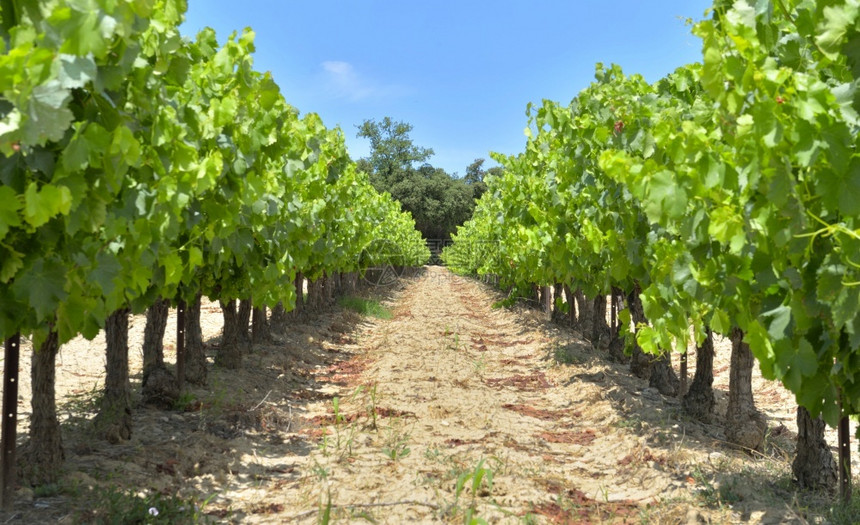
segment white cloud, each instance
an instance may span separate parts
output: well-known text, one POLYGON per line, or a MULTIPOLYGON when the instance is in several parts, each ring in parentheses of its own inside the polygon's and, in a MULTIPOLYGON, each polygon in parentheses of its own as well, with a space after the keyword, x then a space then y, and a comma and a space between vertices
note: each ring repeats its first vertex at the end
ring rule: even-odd
POLYGON ((351 63, 341 61, 324 61, 322 65, 326 89, 338 98, 344 98, 354 101, 396 95, 404 91, 401 87, 393 85, 388 86, 380 85, 358 73, 351 63))

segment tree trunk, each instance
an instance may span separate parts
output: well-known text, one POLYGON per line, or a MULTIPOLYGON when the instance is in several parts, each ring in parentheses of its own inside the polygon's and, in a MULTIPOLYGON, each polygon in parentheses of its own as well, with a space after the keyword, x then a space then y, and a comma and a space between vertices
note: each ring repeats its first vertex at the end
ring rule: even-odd
POLYGON ((709 423, 715 403, 715 398, 712 386, 713 382, 713 361, 715 353, 713 342, 713 334, 710 329, 706 329, 706 338, 696 350, 696 364, 694 377, 689 389, 682 401, 684 411, 690 416, 701 421, 709 423))
POLYGON ((166 328, 169 309, 169 301, 160 298, 147 311, 146 317, 147 321, 144 333, 143 354, 142 402, 146 405, 154 406, 164 409, 170 409, 179 397, 178 383, 175 376, 165 367, 163 353, 163 339, 166 328))
POLYGON ((305 296, 304 306, 306 312, 314 311, 316 309, 317 299, 317 288, 318 284, 316 281, 312 281, 308 279, 306 284, 307 292, 305 296))
POLYGON ((561 322, 564 318, 564 314, 560 308, 558 308, 559 300, 562 297, 564 288, 562 284, 557 283, 553 287, 553 301, 552 316, 553 320, 557 322, 561 322))
POLYGON ((166 410, 171 409, 179 398, 180 392, 177 379, 171 371, 163 364, 151 366, 143 372, 142 391, 142 403, 148 406, 152 406, 166 410))
POLYGON ((269 325, 267 320, 266 307, 254 308, 252 314, 252 340, 254 344, 266 344, 271 342, 271 333, 269 329, 269 325))
POLYGON ((18 464, 24 478, 33 486, 53 483, 58 480, 64 457, 61 433, 56 411, 55 384, 56 373, 55 362, 59 347, 57 333, 52 331, 31 358, 31 402, 32 412, 30 418, 29 443, 23 448, 18 464))
POLYGON ((296 276, 294 284, 296 292, 296 301, 294 310, 291 313, 294 318, 300 318, 304 310, 305 305, 304 288, 304 276, 300 271, 296 276))
POLYGON ((570 326, 574 326, 576 322, 576 311, 575 300, 573 296, 573 292, 566 283, 564 286, 564 291, 566 302, 568 306, 567 321, 570 326))
POLYGON ((252 303, 250 299, 239 300, 238 314, 239 330, 239 336, 243 343, 242 350, 246 352, 250 352, 252 343, 251 332, 250 334, 251 325, 250 327, 252 308, 252 303))
MULTIPOLYGON (((630 363, 630 371, 636 376, 643 379, 650 379, 651 371, 651 360, 649 356, 645 354, 634 339, 633 351, 630 363)), ((630 311, 631 321, 634 325, 647 322, 639 294, 640 289, 637 283, 628 296, 628 307, 630 311)))
POLYGON ((279 334, 285 334, 286 332, 288 317, 287 313, 283 305, 280 301, 273 310, 270 319, 270 331, 279 334))
POLYGON ((336 285, 334 276, 327 274, 323 274, 323 294, 324 302, 323 306, 327 306, 333 303, 335 298, 335 287, 336 285))
POLYGON ((590 339, 593 345, 599 346, 601 339, 606 340, 611 331, 606 319, 606 295, 598 295, 593 299, 592 318, 592 322, 590 334, 590 339))
POLYGON ((800 487, 804 489, 824 489, 834 493, 837 485, 838 473, 836 461, 827 443, 824 438, 826 425, 821 417, 812 419, 809 413, 804 407, 798 406, 797 411, 797 424, 798 430, 796 456, 792 464, 792 471, 800 487))
POLYGON ((621 336, 621 323, 618 314, 623 306, 622 297, 623 299, 623 293, 620 289, 614 288, 611 303, 614 309, 614 314, 615 320, 609 337, 608 350, 608 356, 610 360, 618 363, 625 364, 629 362, 629 357, 624 352, 624 337, 621 336))
POLYGON ((355 292, 357 288, 357 275, 355 272, 351 272, 345 275, 346 282, 345 289, 345 293, 350 294, 355 292))
POLYGON ((542 286, 539 288, 540 292, 540 302, 541 308, 546 316, 547 319, 551 319, 552 313, 552 288, 549 286, 542 286))
POLYGON ((160 299, 147 309, 146 316, 146 324, 144 332, 143 353, 143 367, 144 373, 149 368, 156 366, 163 366, 164 362, 163 355, 163 338, 165 333, 169 311, 169 301, 164 299, 160 299))
POLYGON ((241 367, 243 351, 243 347, 245 343, 244 339, 241 335, 242 328, 236 306, 237 300, 231 300, 226 303, 220 302, 224 320, 224 325, 221 343, 216 354, 215 360, 215 364, 227 369, 237 369, 241 367))
POLYGON ((743 342, 743 333, 740 329, 734 328, 731 334, 732 348, 729 393, 729 398, 726 416, 726 426, 725 431, 727 440, 744 448, 758 450, 762 448, 767 425, 763 415, 756 409, 752 393, 751 378, 754 361, 753 356, 747 344, 743 342))
POLYGON ((201 303, 201 296, 198 294, 193 302, 189 303, 186 308, 186 329, 185 333, 186 337, 186 343, 185 347, 186 353, 185 374, 185 378, 188 382, 199 385, 205 385, 207 381, 207 362, 205 352, 205 345, 203 339, 200 321, 201 303))
POLYGON ((574 296, 576 300, 577 308, 577 317, 575 326, 581 330, 583 330, 587 327, 591 326, 592 314, 592 304, 585 296, 581 289, 575 289, 574 296))
POLYGON ((649 386, 655 388, 662 394, 668 396, 677 396, 680 385, 680 381, 674 371, 671 361, 671 351, 665 349, 659 356, 655 356, 651 361, 651 370, 649 380, 649 386))
POLYGON ((129 313, 127 309, 120 309, 109 316, 105 325, 105 334, 107 346, 106 357, 106 373, 104 393, 99 411, 94 422, 97 433, 113 444, 130 439, 132 429, 131 406, 131 388, 129 378, 128 347, 128 337, 129 313))

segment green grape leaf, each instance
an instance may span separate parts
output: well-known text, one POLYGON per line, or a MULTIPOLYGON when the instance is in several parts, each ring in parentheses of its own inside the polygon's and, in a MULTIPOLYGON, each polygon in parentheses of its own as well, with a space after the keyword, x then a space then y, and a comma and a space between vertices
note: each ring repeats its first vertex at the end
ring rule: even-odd
POLYGON ((831 60, 838 60, 843 42, 849 28, 853 27, 857 21, 859 5, 855 2, 847 2, 842 5, 824 7, 823 11, 824 19, 819 27, 817 28, 819 33, 816 37, 816 42, 823 53, 831 60))
POLYGON ((758 320, 754 320, 748 323, 747 330, 745 334, 745 340, 749 345, 752 352, 759 361, 761 370, 763 375, 766 379, 775 379, 774 364, 776 357, 768 332, 758 320))
POLYGON ((161 264, 165 270, 165 285, 169 286, 177 284, 181 281, 183 274, 183 266, 181 257, 176 253, 171 253, 161 258, 161 264))
POLYGON ((851 162, 849 170, 838 192, 838 202, 839 210, 844 214, 848 216, 860 217, 860 159, 855 157, 851 162))
POLYGON ((793 365, 798 368, 798 369, 802 375, 807 377, 812 376, 817 372, 818 366, 818 356, 807 339, 801 338, 798 346, 798 350, 793 365))
POLYGON ((58 332, 59 341, 67 341, 75 337, 84 329, 91 307, 83 297, 71 295, 58 306, 55 328, 58 332))
POLYGON ((711 211, 708 232, 714 239, 724 244, 729 244, 731 253, 739 253, 746 241, 743 220, 733 209, 727 206, 722 206, 711 211))
POLYGON ((101 288, 103 297, 107 297, 112 295, 116 287, 115 279, 121 272, 122 268, 120 263, 114 255, 109 253, 101 252, 96 257, 96 266, 90 274, 89 278, 101 288))
POLYGON ((73 4, 75 8, 55 9, 50 18, 51 23, 63 37, 61 51, 75 55, 84 56, 91 53, 97 56, 103 56, 106 52, 118 25, 116 19, 108 15, 92 0, 83 0, 73 4))
POLYGON ((73 113, 66 107, 70 97, 69 92, 61 86, 59 81, 54 80, 34 88, 27 107, 27 115, 28 119, 23 127, 22 134, 23 141, 28 144, 43 144, 48 141, 60 141, 73 119, 73 113))
POLYGON ((719 309, 714 309, 709 325, 714 332, 723 335, 728 335, 732 327, 728 315, 723 311, 719 309))
POLYGON ((663 217, 664 215, 673 218, 681 217, 685 212, 688 198, 686 190, 682 187, 677 185, 672 173, 667 170, 661 170, 653 175, 649 185, 646 206, 646 211, 652 219, 663 217))
POLYGON ((785 338, 790 335, 788 331, 791 320, 791 308, 784 306, 783 305, 761 314, 762 318, 770 320, 768 326, 768 333, 772 339, 777 340, 785 338))
POLYGON ((61 87, 65 89, 79 88, 83 87, 94 78, 97 74, 96 64, 91 56, 79 56, 64 54, 60 54, 59 58, 60 66, 60 70, 58 78, 61 87))
POLYGON ((10 248, 5 248, 3 255, 2 264, 0 264, 0 282, 4 283, 8 283, 24 265, 23 254, 20 253, 10 248))
POLYGON ((30 268, 18 273, 11 287, 13 292, 18 299, 25 302, 34 310, 39 321, 47 320, 56 309, 59 302, 64 299, 67 295, 64 289, 66 270, 63 266, 53 261, 39 258, 30 268))
POLYGON ((31 182, 24 195, 24 219, 33 227, 39 227, 58 214, 68 214, 72 203, 71 193, 67 187, 44 184, 40 190, 35 182, 31 182))
POLYGON ((0 241, 4 238, 9 231, 11 227, 17 227, 21 225, 20 217, 18 212, 22 207, 21 203, 16 192, 8 186, 0 186, 0 241))

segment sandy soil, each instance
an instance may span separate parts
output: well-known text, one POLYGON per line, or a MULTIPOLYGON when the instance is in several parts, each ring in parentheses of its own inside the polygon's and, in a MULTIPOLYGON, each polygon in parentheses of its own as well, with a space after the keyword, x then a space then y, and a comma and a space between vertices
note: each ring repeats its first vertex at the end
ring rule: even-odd
MULTIPOLYGON (((680 410, 678 400, 664 397, 628 373, 625 366, 610 363, 575 331, 547 322, 541 313, 524 307, 493 309, 500 293, 481 283, 454 275, 442 267, 430 267, 391 288, 366 290, 394 312, 392 320, 368 318, 339 307, 297 323, 273 345, 256 347, 239 372, 210 368, 209 386, 189 389, 183 409, 167 412, 141 407, 134 412, 134 434, 131 441, 114 447, 92 437, 89 420, 104 374, 103 339, 72 341, 60 350, 57 385, 66 454, 64 486, 75 488, 46 496, 27 488, 19 490, 15 512, 0 519, 30 523, 88 521, 98 515, 85 505, 107 486, 195 499, 210 521, 230 523, 318 523, 326 513, 337 522, 415 523, 468 523, 475 517, 494 523, 703 523, 707 522, 800 523, 819 520, 808 497, 796 495, 789 478, 793 451, 795 406, 788 391, 755 375, 757 402, 770 420, 767 452, 754 456, 726 445, 721 427, 728 389, 729 343, 719 342, 715 366, 718 407, 711 425, 690 421, 680 410)), ((130 337, 133 387, 139 390, 144 317, 135 316, 130 337)), ((20 435, 25 438, 29 405, 29 353, 27 349, 21 364, 20 435)), ((215 347, 222 322, 218 305, 206 304, 202 316, 205 339, 215 347)), ((165 344, 168 363, 175 358, 171 316, 165 344)), ((696 358, 690 355, 690 381, 696 358)))

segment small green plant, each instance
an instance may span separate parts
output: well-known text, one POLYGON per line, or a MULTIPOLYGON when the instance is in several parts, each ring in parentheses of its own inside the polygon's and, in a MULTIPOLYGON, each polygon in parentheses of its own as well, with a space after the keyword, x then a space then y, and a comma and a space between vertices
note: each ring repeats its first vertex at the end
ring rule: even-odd
POLYGON ((486 494, 490 493, 492 489, 494 472, 488 467, 484 466, 485 460, 481 459, 473 470, 464 472, 459 476, 455 485, 455 497, 459 499, 465 488, 470 487, 473 499, 480 495, 484 495, 481 491, 481 486, 486 485, 486 494))
POLYGON ((198 503, 195 498, 184 499, 178 496, 167 496, 157 492, 142 495, 114 487, 110 487, 105 490, 98 491, 98 496, 91 508, 86 511, 86 516, 80 516, 82 522, 88 522, 112 524, 117 523, 166 524, 180 523, 195 524, 208 522, 203 512, 206 505, 214 498, 215 494, 198 503))
POLYGON ((481 357, 473 362, 473 364, 476 374, 480 374, 486 367, 486 357, 487 356, 483 355, 481 357))
POLYGON ((564 365, 574 365, 581 364, 579 358, 572 353, 568 347, 560 345, 557 345, 553 351, 553 358, 556 363, 564 365))
POLYGON ((394 461, 407 457, 412 451, 408 446, 409 435, 396 428, 399 421, 396 418, 388 428, 388 433, 385 441, 385 445, 380 451, 391 460, 394 461))
POLYGON ((332 402, 334 418, 334 424, 336 428, 343 422, 343 418, 340 412, 340 397, 336 396, 332 398, 332 402))
POLYGON ((486 459, 481 459, 473 469, 464 471, 459 471, 456 480, 454 490, 454 500, 448 507, 447 512, 457 515, 461 510, 459 505, 461 497, 468 489, 472 495, 467 507, 463 511, 464 524, 469 525, 487 523, 477 516, 477 498, 490 495, 493 485, 494 470, 486 465, 486 459))
POLYGON ((314 459, 314 466, 312 470, 315 475, 322 481, 327 480, 330 473, 330 471, 321 465, 314 459))
POLYGON ((538 524, 538 520, 536 515, 530 512, 529 512, 522 516, 522 524, 525 525, 536 525, 538 524))
POLYGON ((371 418, 371 427, 373 430, 377 430, 377 423, 378 413, 377 409, 379 397, 376 383, 368 385, 359 385, 348 400, 352 401, 359 397, 361 394, 366 392, 364 399, 365 407, 367 415, 371 418))
POLYGON ((321 497, 320 506, 320 510, 318 515, 318 519, 317 523, 320 525, 326 525, 330 522, 332 509, 331 493, 329 488, 326 493, 326 496, 324 502, 321 497))
POLYGON ((325 458, 329 456, 329 438, 328 434, 323 434, 319 444, 318 443, 318 448, 325 458))
POLYGON ((699 484, 698 494, 707 506, 716 508, 735 503, 741 499, 736 490, 736 483, 734 480, 726 481, 715 485, 702 471, 697 464, 690 476, 699 484))
POLYGON ((57 406, 58 415, 65 412, 68 416, 63 420, 61 418, 61 423, 64 428, 73 428, 80 431, 89 431, 92 427, 92 417, 97 413, 103 394, 103 388, 99 388, 99 381, 93 383, 91 390, 75 394, 70 394, 66 396, 66 401, 57 406))
POLYGON ((375 383, 369 387, 368 392, 368 398, 369 402, 366 408, 368 413, 372 419, 371 426, 373 430, 377 430, 377 411, 378 397, 377 384, 375 383))
POLYGON ((361 314, 381 319, 390 319, 394 316, 391 310, 381 305, 378 301, 370 299, 365 299, 353 296, 344 296, 337 301, 343 307, 361 314))
POLYGON ((446 342, 446 349, 456 351, 460 349, 460 341, 459 334, 451 329, 449 325, 446 325, 443 334, 445 338, 446 342))
MULTIPOLYGON (((340 398, 336 396, 332 398, 333 418, 335 437, 334 447, 336 452, 340 454, 339 459, 348 456, 352 456, 352 448, 357 430, 354 425, 345 425, 345 419, 340 408, 340 398)), ((328 455, 327 451, 329 444, 328 436, 323 436, 323 440, 319 446, 324 455, 328 455)), ((351 396, 354 398, 358 391, 351 396)))
POLYGON ((34 487, 33 492, 35 498, 40 498, 57 496, 64 492, 64 487, 58 483, 48 483, 34 487))
POLYGON ((429 461, 434 462, 441 461, 442 456, 442 452, 437 448, 430 449, 429 448, 424 451, 424 458, 429 461))
POLYGON ((625 419, 621 419, 613 424, 618 428, 625 428, 638 431, 642 429, 642 420, 637 416, 632 416, 625 419))
POLYGON ((185 391, 173 402, 173 410, 183 412, 187 411, 189 407, 196 406, 198 402, 196 397, 193 393, 185 391))
POLYGON ((860 491, 855 490, 850 501, 846 503, 840 500, 830 508, 828 514, 829 522, 838 525, 847 525, 860 523, 860 491))
POLYGON ((402 440, 395 443, 387 447, 382 448, 382 453, 387 456, 390 460, 395 461, 407 457, 411 453, 411 449, 407 445, 406 441, 402 440))

